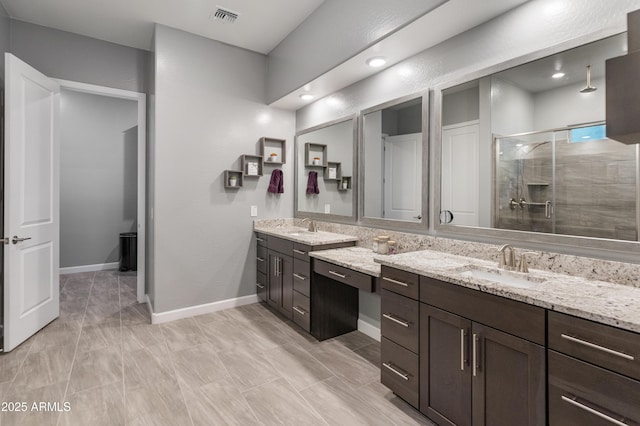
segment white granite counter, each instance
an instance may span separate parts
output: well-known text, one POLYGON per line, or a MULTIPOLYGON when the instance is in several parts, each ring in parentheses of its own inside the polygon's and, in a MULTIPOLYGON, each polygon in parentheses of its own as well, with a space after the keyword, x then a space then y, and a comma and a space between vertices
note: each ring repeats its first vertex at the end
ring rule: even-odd
POLYGON ((374 256, 381 256, 372 252, 372 250, 364 247, 347 247, 345 248, 333 249, 310 252, 309 256, 370 275, 375 277, 379 277, 381 272, 381 264, 374 261, 374 256))
POLYGON ((381 264, 496 295, 621 328, 640 333, 640 288, 533 269, 527 274, 498 270, 496 262, 487 261, 433 251, 426 250, 389 256, 376 256, 375 261, 381 264))
POLYGON ((353 236, 322 231, 314 232, 310 232, 305 228, 289 226, 260 226, 254 225, 254 231, 300 243, 310 245, 320 245, 350 242, 354 242, 358 240, 358 238, 353 236))

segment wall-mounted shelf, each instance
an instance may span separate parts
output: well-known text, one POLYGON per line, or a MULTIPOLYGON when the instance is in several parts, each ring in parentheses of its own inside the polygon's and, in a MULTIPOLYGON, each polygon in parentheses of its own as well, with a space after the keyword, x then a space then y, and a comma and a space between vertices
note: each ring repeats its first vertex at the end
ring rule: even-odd
POLYGON ((344 191, 351 190, 352 188, 352 177, 350 176, 344 176, 337 180, 338 190, 339 191, 344 191))
POLYGON ((273 138, 267 137, 262 137, 260 140, 260 147, 261 155, 263 158, 263 163, 266 164, 280 165, 286 163, 286 140, 282 139, 273 138), (275 158, 275 160, 271 159, 275 158))
POLYGON ((247 154, 241 156, 241 166, 244 177, 258 177, 263 176, 263 157, 258 155, 245 155, 247 154))
POLYGON ((334 180, 339 181, 342 177, 341 162, 334 162, 328 161, 325 169, 324 170, 324 177, 323 175, 324 180, 334 180))
POLYGON ((327 145, 323 144, 307 143, 305 145, 305 167, 327 167, 327 145))
POLYGON ((235 170, 224 170, 224 189, 240 189, 243 185, 243 172, 235 170), (234 180, 235 176, 235 185, 232 184, 234 180))

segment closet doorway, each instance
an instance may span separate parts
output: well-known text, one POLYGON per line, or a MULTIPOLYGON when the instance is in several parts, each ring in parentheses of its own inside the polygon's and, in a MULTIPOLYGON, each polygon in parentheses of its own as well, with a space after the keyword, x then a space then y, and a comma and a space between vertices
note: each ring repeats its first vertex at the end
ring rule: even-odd
POLYGON ((136 274, 136 295, 139 303, 145 302, 145 293, 146 143, 146 94, 62 80, 56 80, 60 86, 60 273, 70 273, 117 269, 120 265, 120 233, 137 232, 137 271, 126 274, 136 274))

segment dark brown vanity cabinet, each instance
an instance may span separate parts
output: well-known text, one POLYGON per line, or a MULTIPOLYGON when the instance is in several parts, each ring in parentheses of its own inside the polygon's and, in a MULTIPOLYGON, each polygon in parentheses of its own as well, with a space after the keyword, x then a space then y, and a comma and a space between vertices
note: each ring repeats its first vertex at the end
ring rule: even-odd
POLYGON ((279 238, 269 237, 267 246, 268 248, 268 266, 269 270, 267 290, 267 303, 288 318, 292 318, 293 304, 293 258, 292 254, 293 246, 293 242, 279 238))
POLYGON ((256 232, 257 250, 257 254, 256 258, 257 270, 256 279, 257 295, 260 301, 266 302, 267 298, 267 287, 268 283, 267 279, 268 273, 268 267, 269 261, 267 251, 267 236, 256 232))
POLYGON ((549 312, 548 335, 548 347, 549 377, 548 381, 549 425, 640 425, 640 334, 555 312, 549 312))

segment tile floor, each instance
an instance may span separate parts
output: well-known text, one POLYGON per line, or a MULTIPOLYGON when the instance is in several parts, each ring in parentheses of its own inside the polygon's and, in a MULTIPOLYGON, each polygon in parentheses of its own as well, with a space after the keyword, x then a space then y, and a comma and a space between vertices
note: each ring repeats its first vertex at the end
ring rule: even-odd
POLYGON ((322 343, 318 342, 259 303, 159 325, 151 325, 146 305, 136 304, 134 276, 111 271, 65 275, 61 277, 61 316, 13 351, 0 356, 0 394, 3 402, 0 420, 1 425, 250 425, 254 424, 337 425, 391 425, 432 424, 379 383, 379 343, 357 331, 322 343), (49 407, 33 407, 34 402, 50 402, 49 407))

